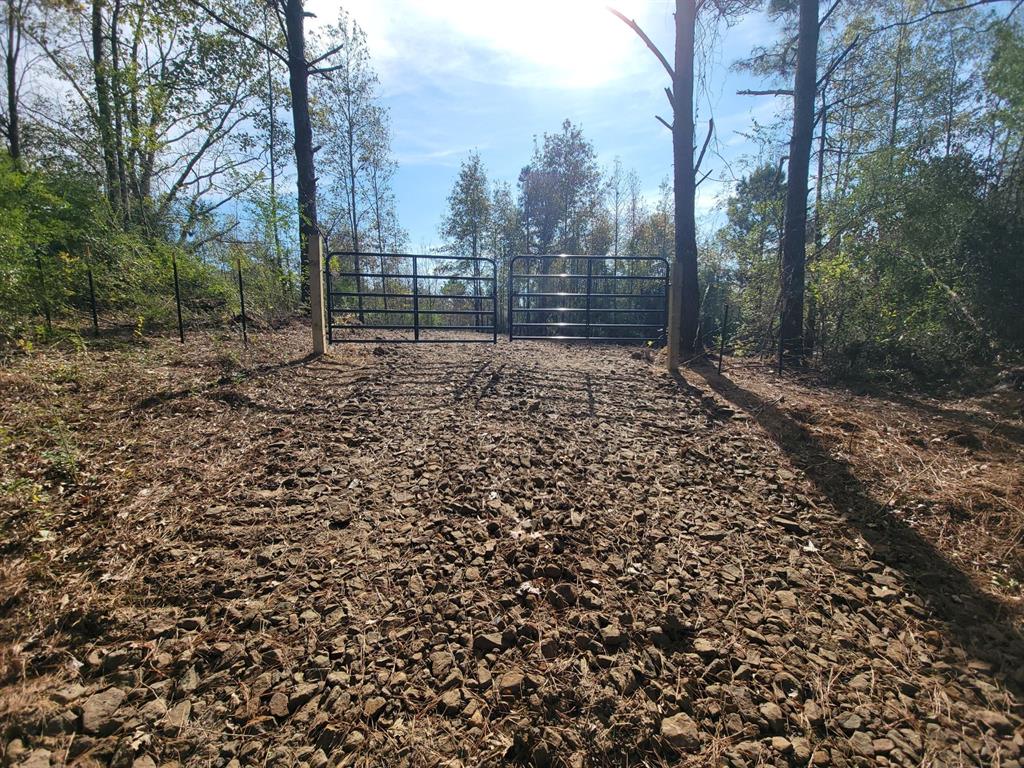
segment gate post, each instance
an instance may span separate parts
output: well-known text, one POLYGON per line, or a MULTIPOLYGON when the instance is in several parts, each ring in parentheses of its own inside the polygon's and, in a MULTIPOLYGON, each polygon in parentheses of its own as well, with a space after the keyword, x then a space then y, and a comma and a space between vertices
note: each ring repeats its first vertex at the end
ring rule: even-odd
POLYGON ((325 330, 326 325, 325 316, 325 302, 322 236, 317 232, 316 236, 309 239, 308 246, 308 273, 310 280, 310 298, 313 354, 317 356, 325 354, 327 348, 325 330))

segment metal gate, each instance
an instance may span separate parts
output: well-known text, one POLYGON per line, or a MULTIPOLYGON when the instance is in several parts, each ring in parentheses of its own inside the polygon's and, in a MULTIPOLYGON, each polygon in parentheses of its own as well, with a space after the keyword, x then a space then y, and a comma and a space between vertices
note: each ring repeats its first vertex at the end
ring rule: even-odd
POLYGON ((601 342, 664 342, 667 319, 669 265, 666 259, 654 257, 622 257, 559 255, 518 255, 511 260, 509 269, 508 300, 509 339, 587 340, 601 342))
POLYGON ((495 343, 497 339, 496 263, 490 258, 437 255, 332 252, 327 255, 325 269, 328 315, 328 339, 331 343, 350 342, 495 343), (348 333, 359 329, 388 332, 387 337, 375 332, 370 336, 348 333))

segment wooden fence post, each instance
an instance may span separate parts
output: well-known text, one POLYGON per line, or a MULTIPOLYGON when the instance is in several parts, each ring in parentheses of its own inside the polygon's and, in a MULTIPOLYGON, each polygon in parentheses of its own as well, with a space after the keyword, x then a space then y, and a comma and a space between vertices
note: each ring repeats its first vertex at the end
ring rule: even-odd
POLYGON ((327 347, 326 337, 325 298, 323 259, 323 245, 322 236, 318 235, 309 239, 308 250, 308 270, 310 290, 310 299, 313 353, 318 356, 325 354, 327 347))

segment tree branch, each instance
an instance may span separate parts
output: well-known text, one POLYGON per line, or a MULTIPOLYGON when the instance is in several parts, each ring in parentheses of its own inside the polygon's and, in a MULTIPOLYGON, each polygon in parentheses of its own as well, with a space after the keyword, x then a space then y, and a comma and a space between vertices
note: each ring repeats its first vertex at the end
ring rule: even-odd
POLYGON ((259 47, 260 49, 270 53, 275 56, 286 65, 288 64, 288 58, 277 49, 269 45, 265 42, 251 35, 236 25, 229 21, 200 0, 188 0, 193 4, 202 10, 215 21, 230 31, 240 36, 259 47))
POLYGON ((1004 0, 976 0, 958 6, 934 8, 923 14, 915 18, 893 22, 889 24, 870 30, 870 34, 874 34, 886 31, 895 28, 909 26, 920 22, 932 17, 971 9, 977 7, 1001 2, 1004 0))
POLYGON ((672 125, 668 123, 665 119, 657 115, 655 115, 656 120, 660 122, 670 131, 674 130, 673 129, 672 125))
POLYGON ((822 84, 827 83, 836 69, 846 57, 858 45, 860 38, 859 33, 833 61, 827 68, 825 72, 816 84, 816 88, 820 88, 822 84))
POLYGON ((701 150, 694 167, 694 174, 696 175, 699 171, 714 130, 714 119, 709 119, 708 131, 701 150))
POLYGON ((833 13, 844 0, 835 0, 835 1, 826 13, 819 19, 818 24, 819 29, 823 26, 833 13))
POLYGON ((639 26, 634 20, 630 19, 616 9, 609 7, 608 10, 634 31, 641 39, 658 59, 674 83, 675 77, 673 69, 666 58, 650 38, 639 26))
POLYGON ((758 96, 765 96, 769 95, 780 96, 792 96, 794 92, 790 89, 781 89, 759 90, 754 90, 746 89, 744 90, 737 91, 737 95, 758 96))

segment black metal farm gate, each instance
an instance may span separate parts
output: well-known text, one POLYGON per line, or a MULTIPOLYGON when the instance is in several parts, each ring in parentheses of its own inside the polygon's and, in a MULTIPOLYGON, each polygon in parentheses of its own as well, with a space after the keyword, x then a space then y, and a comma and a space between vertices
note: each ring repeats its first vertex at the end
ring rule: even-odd
POLYGON ((667 319, 669 267, 667 259, 654 257, 623 257, 560 255, 519 255, 510 260, 508 283, 508 339, 586 340, 596 342, 664 342, 667 319))
POLYGON ((325 264, 328 319, 327 328, 329 342, 350 342, 493 343, 497 341, 497 274, 494 260, 488 258, 436 255, 329 252, 325 264), (354 329, 388 332, 390 336, 345 334, 354 329))

